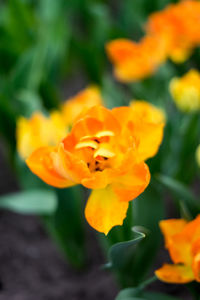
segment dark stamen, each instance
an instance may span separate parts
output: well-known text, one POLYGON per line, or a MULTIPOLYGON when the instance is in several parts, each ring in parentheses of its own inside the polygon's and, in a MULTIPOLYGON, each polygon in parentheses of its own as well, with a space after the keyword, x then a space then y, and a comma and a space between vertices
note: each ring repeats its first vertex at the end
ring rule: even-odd
POLYGON ((104 160, 108 160, 108 157, 104 157, 103 156, 104 160))
POLYGON ((89 169, 90 166, 90 163, 88 161, 87 165, 89 169))
POLYGON ((100 163, 97 161, 95 161, 95 165, 98 165, 100 163))
POLYGON ((97 139, 94 139, 95 142, 99 143, 101 142, 97 139))
POLYGON ((102 171, 102 168, 101 170, 98 166, 96 169, 95 167, 95 171, 102 171))

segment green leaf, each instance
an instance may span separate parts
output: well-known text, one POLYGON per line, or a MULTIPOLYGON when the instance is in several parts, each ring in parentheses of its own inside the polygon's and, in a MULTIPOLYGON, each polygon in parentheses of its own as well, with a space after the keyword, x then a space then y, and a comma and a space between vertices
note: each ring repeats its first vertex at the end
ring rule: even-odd
POLYGON ((158 174, 156 177, 156 179, 172 192, 176 196, 178 197, 180 201, 183 201, 187 208, 188 206, 190 213, 194 216, 198 213, 200 209, 200 205, 198 202, 198 200, 193 193, 189 190, 187 186, 186 186, 180 182, 174 179, 164 175, 158 174))
POLYGON ((44 215, 48 214, 52 214, 56 209, 57 204, 57 200, 56 196, 54 192, 50 190, 43 190, 37 189, 39 190, 20 191, 22 192, 15 193, 0 197, 0 208, 7 209, 18 213, 29 214, 40 214, 38 215, 44 214, 44 215))
POLYGON ((136 288, 128 288, 121 290, 119 294, 117 296, 115 300, 139 300, 139 299, 141 300, 142 298, 138 296, 142 293, 141 292, 140 289, 136 288))
POLYGON ((140 288, 140 286, 136 288, 128 288, 121 291, 120 292, 117 296, 115 300, 179 300, 179 299, 162 293, 152 292, 143 292, 140 288))
POLYGON ((127 264, 129 260, 130 256, 133 252, 136 244, 145 238, 145 234, 136 230, 136 228, 132 228, 133 234, 133 239, 129 241, 123 242, 118 243, 114 245, 110 248, 108 256, 109 256, 109 263, 105 266, 107 267, 117 269, 123 269, 127 264))
POLYGON ((33 91, 27 89, 23 89, 19 91, 16 97, 16 103, 18 104, 22 115, 26 117, 30 117, 35 111, 42 111, 43 109, 42 104, 42 100, 39 95, 33 91))

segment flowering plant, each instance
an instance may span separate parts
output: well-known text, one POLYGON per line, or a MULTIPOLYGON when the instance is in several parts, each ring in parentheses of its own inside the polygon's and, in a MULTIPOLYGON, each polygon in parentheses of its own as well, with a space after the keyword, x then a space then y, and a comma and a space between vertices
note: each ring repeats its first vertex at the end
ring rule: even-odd
MULTIPOLYGON (((151 0, 130 0, 112 3, 101 0, 67 1, 43 1, 15 0, 0 4, 0 100, 0 130, 4 151, 17 180, 20 191, 0 197, 0 208, 10 210, 20 214, 37 215, 46 232, 72 266, 89 272, 88 262, 93 263, 89 256, 101 252, 105 254, 102 259, 105 263, 103 276, 107 276, 106 270, 111 270, 117 280, 120 291, 114 291, 117 300, 151 299, 156 300, 177 300, 169 289, 169 284, 182 284, 177 293, 182 299, 191 293, 195 300, 199 299, 200 265, 200 206, 199 201, 200 159, 200 76, 198 68, 200 61, 200 2, 196 0, 171 1, 151 0), (109 68, 114 68, 114 77, 109 68)), ((108 292, 103 281, 97 284, 102 291, 108 292)), ((87 299, 96 297, 90 294, 87 299)))

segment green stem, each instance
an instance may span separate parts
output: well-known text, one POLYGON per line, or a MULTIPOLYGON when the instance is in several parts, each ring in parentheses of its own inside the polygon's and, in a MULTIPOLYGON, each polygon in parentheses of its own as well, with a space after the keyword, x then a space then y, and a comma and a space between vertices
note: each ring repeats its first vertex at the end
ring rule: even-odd
POLYGON ((138 286, 138 289, 142 290, 146 288, 147 286, 151 284, 157 280, 157 278, 155 275, 150 278, 146 280, 138 286))

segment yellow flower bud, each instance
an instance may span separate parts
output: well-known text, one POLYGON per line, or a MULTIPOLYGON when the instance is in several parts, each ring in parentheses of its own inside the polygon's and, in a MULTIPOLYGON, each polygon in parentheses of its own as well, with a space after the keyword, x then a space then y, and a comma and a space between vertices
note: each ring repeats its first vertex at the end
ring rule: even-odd
POLYGON ((197 71, 192 69, 181 78, 173 78, 170 83, 170 92, 174 101, 176 105, 181 111, 185 112, 189 112, 200 111, 200 73, 197 71))

